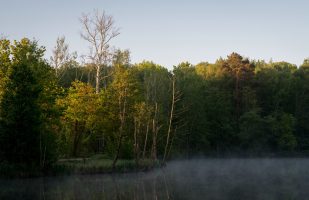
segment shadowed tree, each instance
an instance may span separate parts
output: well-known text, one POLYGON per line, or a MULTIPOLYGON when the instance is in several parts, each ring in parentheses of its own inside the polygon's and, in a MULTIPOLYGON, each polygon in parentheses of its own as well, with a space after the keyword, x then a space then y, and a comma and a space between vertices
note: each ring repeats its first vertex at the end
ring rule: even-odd
POLYGON ((42 123, 41 118, 41 110, 38 101, 39 95, 42 89, 35 78, 31 69, 25 64, 13 64, 11 72, 9 76, 9 81, 6 86, 1 104, 0 123, 0 148, 4 159, 12 163, 27 164, 33 164, 38 165, 40 162, 40 128, 42 123))
MULTIPOLYGON (((1 70, 5 81, 3 93, 3 99, 0 113, 3 127, 8 127, 1 130, 5 132, 9 129, 16 134, 20 134, 20 140, 21 146, 15 148, 26 148, 25 146, 30 145, 29 151, 36 151, 33 148, 39 147, 39 161, 42 168, 54 161, 55 157, 55 141, 54 135, 57 124, 57 110, 54 106, 58 91, 58 87, 56 86, 52 68, 46 62, 43 57, 46 48, 38 46, 37 41, 31 41, 24 37, 21 41, 16 41, 12 44, 8 41, 1 41, 1 45, 0 50, 1 54, 0 61, 1 70), (29 140, 24 138, 29 133, 29 140), (36 137, 40 139, 36 145, 36 137)), ((36 157, 37 155, 33 152, 33 162, 37 162, 36 157)), ((19 155, 28 152, 15 152, 19 155)), ((26 162, 22 157, 20 162, 26 162)), ((10 145, 9 143, 4 145, 10 145)))

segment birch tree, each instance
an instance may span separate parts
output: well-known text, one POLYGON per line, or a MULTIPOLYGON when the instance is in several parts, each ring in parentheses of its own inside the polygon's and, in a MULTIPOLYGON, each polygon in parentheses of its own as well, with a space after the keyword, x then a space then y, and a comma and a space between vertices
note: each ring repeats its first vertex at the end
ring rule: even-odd
POLYGON ((54 68, 55 69, 56 77, 59 78, 59 69, 67 62, 71 59, 71 57, 69 53, 69 47, 67 43, 65 43, 65 37, 63 36, 57 38, 56 45, 53 50, 52 52, 52 56, 50 57, 51 63, 51 64, 54 68))
POLYGON ((170 112, 169 114, 168 127, 166 141, 163 158, 162 162, 165 163, 169 155, 170 150, 171 152, 172 145, 176 131, 177 127, 173 128, 173 123, 177 117, 178 114, 177 113, 175 109, 176 105, 176 104, 180 99, 181 94, 180 93, 176 88, 175 84, 176 80, 175 74, 174 76, 173 74, 171 79, 172 85, 172 95, 170 112))
MULTIPOLYGON (((83 14, 80 20, 82 27, 81 37, 89 43, 89 48, 90 50, 88 56, 87 54, 87 59, 95 65, 96 69, 96 73, 95 77, 96 81, 95 85, 96 87, 96 93, 99 93, 100 89, 100 81, 102 73, 105 69, 103 67, 107 65, 110 61, 112 56, 112 52, 110 44, 111 40, 120 34, 119 32, 119 28, 115 27, 115 23, 113 17, 107 14, 103 11, 102 13, 97 10, 92 14, 83 14)), ((107 77, 106 73, 103 78, 107 77)))

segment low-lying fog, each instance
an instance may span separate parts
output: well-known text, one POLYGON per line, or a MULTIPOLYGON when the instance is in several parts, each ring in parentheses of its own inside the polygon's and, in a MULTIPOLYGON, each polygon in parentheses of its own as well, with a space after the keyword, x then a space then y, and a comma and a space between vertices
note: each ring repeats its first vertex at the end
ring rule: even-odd
POLYGON ((120 200, 134 199, 138 200, 165 199, 213 199, 233 199, 237 200, 274 199, 282 200, 289 199, 309 199, 309 159, 290 158, 292 159, 205 159, 182 161, 172 161, 163 169, 158 169, 154 171, 145 173, 137 173, 110 175, 86 175, 42 178, 19 180, 0 180, 0 199, 49 199, 53 200, 63 199, 67 200, 74 199, 102 199, 111 200, 115 199, 120 200))

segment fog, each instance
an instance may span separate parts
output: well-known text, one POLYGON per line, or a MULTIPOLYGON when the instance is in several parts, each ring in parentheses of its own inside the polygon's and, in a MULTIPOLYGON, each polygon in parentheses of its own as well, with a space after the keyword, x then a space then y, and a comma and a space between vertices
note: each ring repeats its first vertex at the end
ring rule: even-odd
POLYGON ((57 177, 51 177, 17 180, 0 180, 0 199, 64 199, 68 200, 73 199, 105 199, 110 200, 114 199, 121 200, 134 199, 138 200, 145 199, 149 200, 154 199, 231 199, 248 199, 252 200, 259 199, 305 199, 309 197, 309 159, 293 158, 291 159, 204 159, 181 161, 175 161, 169 162, 165 168, 159 169, 149 172, 124 174, 86 175, 80 175, 57 177))

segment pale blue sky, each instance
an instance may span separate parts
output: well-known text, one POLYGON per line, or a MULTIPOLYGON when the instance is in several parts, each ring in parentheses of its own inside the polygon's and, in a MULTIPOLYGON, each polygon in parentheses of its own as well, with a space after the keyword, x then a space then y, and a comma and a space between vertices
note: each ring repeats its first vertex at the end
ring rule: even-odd
POLYGON ((183 61, 188 61, 195 64, 201 61, 213 62, 220 56, 224 57, 232 52, 237 52, 252 59, 261 59, 279 61, 283 60, 300 65, 304 59, 309 56, 309 16, 308 12, 309 0, 185 0, 63 0, 0 0, 0 33, 6 35, 11 39, 19 39, 23 37, 36 38, 40 45, 46 46, 49 58, 57 37, 65 35, 71 51, 77 51, 79 55, 87 53, 88 49, 87 43, 80 38, 81 26, 78 19, 83 12, 87 13, 96 9, 105 10, 107 14, 113 15, 117 26, 121 28, 121 33, 112 43, 117 47, 123 49, 130 49, 133 63, 145 60, 150 60, 169 68, 183 61))

